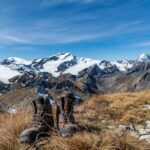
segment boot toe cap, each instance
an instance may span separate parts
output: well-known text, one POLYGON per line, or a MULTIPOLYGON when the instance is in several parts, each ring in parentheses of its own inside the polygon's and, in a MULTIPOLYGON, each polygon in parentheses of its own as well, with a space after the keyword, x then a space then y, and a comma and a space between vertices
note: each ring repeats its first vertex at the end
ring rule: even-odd
POLYGON ((20 142, 23 143, 31 143, 35 141, 37 136, 38 136, 38 130, 35 128, 30 128, 32 129, 27 129, 23 131, 20 135, 20 142))

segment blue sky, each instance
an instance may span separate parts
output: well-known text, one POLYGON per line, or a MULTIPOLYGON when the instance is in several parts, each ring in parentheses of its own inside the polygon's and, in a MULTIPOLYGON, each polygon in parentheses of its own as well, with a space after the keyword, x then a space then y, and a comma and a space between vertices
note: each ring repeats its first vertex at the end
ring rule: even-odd
POLYGON ((106 59, 110 60, 123 59, 132 59, 138 57, 142 52, 150 53, 150 4, 149 0, 0 0, 0 59, 12 56, 16 56, 30 59, 49 56, 62 51, 69 52, 82 57, 90 57, 98 59, 106 59))

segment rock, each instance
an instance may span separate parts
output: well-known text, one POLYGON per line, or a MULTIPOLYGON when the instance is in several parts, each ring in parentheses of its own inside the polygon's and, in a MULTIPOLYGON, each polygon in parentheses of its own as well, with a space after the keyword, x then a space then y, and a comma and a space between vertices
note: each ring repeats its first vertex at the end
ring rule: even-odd
POLYGON ((17 112, 16 109, 12 108, 11 107, 8 111, 9 113, 14 114, 17 112))
POLYGON ((123 125, 119 125, 119 127, 118 127, 120 131, 125 132, 127 131, 127 126, 123 125))
MULTIPOLYGON (((150 142, 150 129, 148 128, 149 129, 144 129, 144 126, 143 125, 139 125, 133 126, 135 125, 131 124, 127 126, 123 125, 119 125, 118 129, 114 130, 117 131, 119 134, 121 130, 121 132, 125 132, 129 131, 130 135, 136 138, 139 138, 139 140, 146 140, 149 144, 150 142)), ((146 121, 146 124, 149 125, 150 125, 150 121, 146 121)))
POLYGON ((2 103, 0 101, 0 113, 15 113, 16 111, 16 110, 7 105, 8 104, 2 103))
POLYGON ((138 130, 138 131, 140 135, 140 136, 145 135, 149 134, 148 133, 145 129, 142 128, 138 130))
POLYGON ((143 107, 147 109, 150 109, 150 104, 146 104, 148 105, 144 105, 140 106, 143 107))
POLYGON ((147 122, 146 120, 147 128, 150 129, 150 120, 148 120, 147 122))
POLYGON ((135 127, 131 122, 129 126, 128 125, 129 130, 134 131, 136 131, 136 128, 135 127))
POLYGON ((150 135, 142 135, 142 137, 141 135, 139 139, 141 140, 145 140, 150 143, 150 135))
POLYGON ((128 130, 132 131, 136 131, 136 130, 135 126, 131 123, 130 124, 126 126, 124 125, 119 125, 119 128, 122 132, 126 132, 128 130))
POLYGON ((137 132, 139 130, 142 128, 144 129, 145 128, 144 125, 136 125, 135 127, 137 132))
POLYGON ((1 94, 4 93, 11 91, 11 84, 6 84, 0 81, 0 92, 1 94))
POLYGON ((106 127, 110 130, 113 130, 117 128, 114 126, 108 126, 106 127))
POLYGON ((145 129, 146 130, 150 135, 150 129, 145 129))
POLYGON ((0 103, 0 112, 2 113, 3 112, 7 112, 9 108, 6 104, 2 103, 0 103))

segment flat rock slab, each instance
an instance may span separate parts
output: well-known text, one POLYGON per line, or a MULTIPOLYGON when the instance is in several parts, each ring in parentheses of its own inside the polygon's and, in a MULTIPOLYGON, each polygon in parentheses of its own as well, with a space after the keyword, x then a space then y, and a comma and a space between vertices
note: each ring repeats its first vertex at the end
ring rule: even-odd
POLYGON ((146 120, 147 128, 150 129, 150 120, 148 120, 147 122, 146 120))
POLYGON ((150 135, 142 135, 142 137, 141 135, 139 139, 142 140, 146 140, 149 144, 150 142, 150 135))
POLYGON ((150 104, 146 104, 148 105, 143 105, 140 107, 143 107, 150 110, 150 104))

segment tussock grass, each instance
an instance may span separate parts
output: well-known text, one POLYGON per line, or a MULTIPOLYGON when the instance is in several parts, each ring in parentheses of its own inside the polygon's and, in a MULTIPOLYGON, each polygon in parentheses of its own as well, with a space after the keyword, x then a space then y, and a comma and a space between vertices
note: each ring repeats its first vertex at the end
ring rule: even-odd
POLYGON ((27 124, 31 119, 31 114, 29 112, 21 111, 19 113, 13 114, 0 114, 0 150, 20 150, 20 146, 19 139, 18 137, 22 130, 24 130, 27 125, 27 124))
MULTIPOLYGON (((63 138, 55 133, 48 139, 48 143, 45 145, 43 145, 41 149, 46 150, 150 150, 150 145, 143 141, 140 141, 129 134, 121 134, 108 129, 108 126, 116 126, 120 124, 128 124, 131 122, 135 124, 144 124, 146 120, 150 119, 150 111, 144 108, 141 108, 141 106, 150 103, 150 91, 148 90, 142 92, 126 93, 121 93, 107 94, 93 97, 82 105, 75 108, 75 114, 76 120, 80 122, 81 124, 89 126, 91 128, 90 132, 86 131, 74 134, 73 137, 67 138, 63 138), (96 132, 99 128, 101 132, 96 132)), ((24 150, 29 145, 20 144, 19 140, 19 136, 22 130, 24 130, 32 118, 32 112, 28 111, 21 110, 14 114, 0 114, 0 150, 24 150)))
POLYGON ((145 108, 141 108, 142 105, 150 104, 150 91, 148 90, 144 91, 131 93, 121 93, 107 94, 100 96, 96 96, 92 98, 88 101, 84 103, 85 104, 78 108, 77 108, 79 112, 79 108, 81 113, 82 111, 82 117, 83 115, 87 116, 81 119, 85 118, 88 116, 90 117, 97 118, 97 120, 102 121, 102 120, 110 123, 120 124, 120 123, 124 124, 133 123, 144 123, 146 119, 147 120, 150 119, 150 110, 149 110, 145 108))

